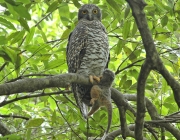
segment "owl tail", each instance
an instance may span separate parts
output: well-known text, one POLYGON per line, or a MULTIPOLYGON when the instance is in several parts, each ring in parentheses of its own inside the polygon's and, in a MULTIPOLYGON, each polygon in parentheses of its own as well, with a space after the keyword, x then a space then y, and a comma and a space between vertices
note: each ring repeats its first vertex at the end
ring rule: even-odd
POLYGON ((86 104, 82 103, 82 107, 81 105, 80 110, 84 119, 87 119, 88 117, 88 108, 86 104))

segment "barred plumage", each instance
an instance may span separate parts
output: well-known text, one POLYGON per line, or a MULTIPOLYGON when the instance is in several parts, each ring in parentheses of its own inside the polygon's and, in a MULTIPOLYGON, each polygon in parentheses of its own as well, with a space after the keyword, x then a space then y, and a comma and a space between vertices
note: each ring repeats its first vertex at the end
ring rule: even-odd
MULTIPOLYGON (((72 33, 70 34, 67 47, 67 57, 68 71, 71 73, 76 73, 81 74, 89 78, 89 75, 101 76, 105 68, 107 68, 109 57, 108 38, 104 27, 102 23, 101 22, 101 13, 100 9, 96 6, 92 4, 88 4, 83 6, 79 9, 78 17, 79 21, 76 27, 72 33)), ((90 92, 91 86, 87 86, 75 84, 72 84, 72 90, 78 106, 80 107, 81 112, 84 117, 86 117, 88 112, 87 109, 86 105, 90 107, 90 99, 91 101, 90 92)))

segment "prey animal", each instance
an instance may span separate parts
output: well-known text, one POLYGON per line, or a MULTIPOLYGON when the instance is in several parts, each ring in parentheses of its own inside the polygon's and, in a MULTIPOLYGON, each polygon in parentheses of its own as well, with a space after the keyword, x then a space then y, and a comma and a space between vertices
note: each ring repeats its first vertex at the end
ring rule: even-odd
POLYGON ((111 91, 110 89, 112 85, 112 83, 115 77, 115 74, 111 71, 109 69, 105 69, 105 71, 103 73, 102 77, 100 81, 97 85, 93 85, 90 92, 91 97, 90 104, 93 106, 88 114, 88 116, 89 116, 96 112, 100 107, 105 106, 107 108, 108 116, 108 123, 107 128, 104 134, 104 135, 101 140, 104 140, 109 131, 112 119, 112 112, 111 95, 111 91))

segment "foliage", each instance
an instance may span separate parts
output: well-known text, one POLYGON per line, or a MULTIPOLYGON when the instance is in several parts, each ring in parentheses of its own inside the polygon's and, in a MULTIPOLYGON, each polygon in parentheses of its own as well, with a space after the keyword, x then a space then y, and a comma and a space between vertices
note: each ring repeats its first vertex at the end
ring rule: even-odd
MULTIPOLYGON (((0 72, 0 80, 1 84, 8 82, 15 81, 22 78, 32 78, 59 74, 67 72, 66 57, 66 47, 68 36, 77 24, 77 12, 79 7, 86 3, 93 3, 98 5, 102 10, 103 16, 102 21, 108 32, 111 58, 109 68, 116 73, 116 78, 113 86, 122 92, 131 94, 136 92, 136 87, 138 75, 142 64, 146 56, 142 41, 129 6, 124 0, 83 0, 81 1, 75 0, 0 0, 1 9, 0 16, 0 72)), ((17 140, 22 138, 29 139, 79 139, 79 137, 83 139, 87 138, 87 131, 89 137, 95 137, 103 134, 107 124, 107 115, 106 110, 102 109, 93 115, 93 119, 90 118, 88 124, 83 120, 78 108, 71 102, 75 102, 72 94, 59 94, 51 96, 45 96, 33 98, 29 98, 22 100, 17 100, 0 108, 1 115, 10 115, 10 118, 1 118, 2 122, 6 124, 16 137, 17 140), (31 119, 12 118, 13 114, 26 117, 31 119)), ((147 18, 149 27, 153 36, 158 52, 165 66, 174 77, 179 81, 179 76, 180 54, 179 50, 180 32, 180 1, 168 0, 146 0, 147 4, 145 11, 147 18)), ((156 107, 160 115, 165 116, 179 110, 174 100, 172 92, 166 81, 155 71, 152 71, 147 80, 145 94, 152 102, 156 107)), ((6 97, 4 96, 0 98, 1 102, 8 100, 17 99, 28 94, 37 94, 43 92, 55 92, 60 90, 55 88, 41 90, 33 93, 26 93, 16 94, 6 97)), ((111 132, 119 128, 119 117, 118 110, 114 104, 111 132)), ((127 123, 133 123, 134 119, 131 113, 127 113, 127 123)), ((152 135, 148 132, 144 132, 148 139, 154 139, 152 135)), ((167 139, 173 139, 171 133, 165 133, 167 139)), ((149 120, 148 114, 144 119, 149 120)), ((162 130, 158 128, 155 131, 159 132, 162 130)), ((130 103, 135 107, 137 103, 130 103)))

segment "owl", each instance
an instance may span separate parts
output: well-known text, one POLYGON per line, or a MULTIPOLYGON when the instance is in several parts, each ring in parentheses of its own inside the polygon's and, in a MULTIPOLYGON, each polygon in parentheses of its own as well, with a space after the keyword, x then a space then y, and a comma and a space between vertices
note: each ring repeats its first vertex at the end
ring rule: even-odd
MULTIPOLYGON (((73 30, 69 36, 66 53, 68 69, 69 74, 70 73, 75 73, 80 74, 88 78, 90 78, 90 80, 93 84, 93 80, 96 82, 100 82, 99 77, 102 76, 104 70, 108 67, 109 57, 109 47, 107 34, 105 28, 101 22, 101 16, 102 18, 101 10, 96 5, 90 4, 85 4, 79 9, 78 14, 78 22, 74 30, 73 30)), ((86 118, 88 113, 88 106, 91 106, 90 102, 91 98, 90 93, 92 86, 82 85, 73 83, 71 86, 76 102, 84 118, 86 118)))

